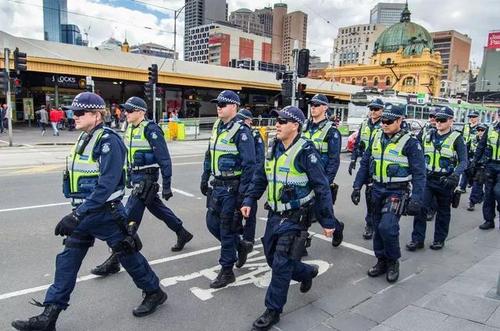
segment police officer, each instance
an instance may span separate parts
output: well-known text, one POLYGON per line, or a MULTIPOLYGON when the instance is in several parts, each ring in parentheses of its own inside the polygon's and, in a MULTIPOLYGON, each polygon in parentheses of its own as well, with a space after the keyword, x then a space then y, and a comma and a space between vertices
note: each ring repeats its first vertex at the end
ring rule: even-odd
POLYGON ((421 142, 423 147, 423 141, 424 139, 427 135, 429 131, 437 129, 436 128, 436 123, 435 116, 436 112, 434 107, 432 107, 429 112, 428 119, 428 120, 424 126, 417 135, 417 139, 421 142))
MULTIPOLYGON (((437 205, 435 224, 434 238, 433 242, 430 246, 431 249, 436 250, 442 249, 449 230, 449 226, 451 215, 451 204, 454 192, 459 182, 459 178, 467 167, 467 152, 466 147, 460 132, 452 130, 454 111, 446 105, 437 109, 436 116, 436 130, 428 133, 424 140, 424 150, 427 173, 427 180, 423 200, 423 206, 430 206, 435 198, 437 205)), ((413 224, 413 229, 411 241, 407 243, 406 247, 409 251, 413 251, 423 248, 424 244, 426 228, 426 215, 428 210, 424 207, 419 214, 415 216, 413 224)))
MULTIPOLYGON (((469 161, 472 161, 472 157, 471 145, 473 140, 476 136, 477 132, 477 128, 479 123, 479 112, 473 111, 468 114, 469 122, 468 124, 465 124, 462 133, 464 141, 466 145, 469 159, 469 161)), ((459 189, 461 193, 465 193, 467 184, 468 183, 467 172, 463 172, 465 173, 461 177, 460 182, 459 189)))
MULTIPOLYGON (((156 123, 146 120, 147 105, 145 101, 138 97, 132 97, 119 107, 126 112, 128 126, 124 138, 127 151, 127 168, 129 185, 133 187, 133 191, 126 204, 126 209, 129 220, 136 222, 138 226, 141 222, 146 208, 155 216, 164 222, 177 236, 177 243, 170 249, 175 252, 182 250, 187 242, 194 237, 184 228, 181 220, 162 202, 157 193, 159 188, 157 182, 159 178, 159 172, 161 168, 162 180, 162 196, 166 201, 172 197, 171 185, 172 167, 171 161, 162 130, 156 123)), ((104 263, 91 270, 92 274, 104 276, 118 272, 120 267, 117 255, 113 253, 104 263)))
POLYGON ((254 173, 255 163, 255 149, 252 134, 249 127, 236 117, 240 100, 239 95, 232 91, 224 90, 212 101, 217 103, 218 120, 214 124, 208 150, 205 156, 204 165, 200 188, 202 193, 207 196, 207 210, 206 220, 208 229, 221 243, 221 253, 219 262, 222 267, 216 279, 210 283, 210 288, 222 288, 235 281, 233 270, 233 264, 239 260, 238 265, 244 265, 248 252, 247 247, 240 244, 241 219, 240 208, 246 191, 254 173), (208 187, 210 176, 215 177, 210 183, 212 187, 208 187))
MULTIPOLYGON (((330 185, 332 196, 332 201, 335 203, 338 185, 334 183, 335 177, 338 171, 340 163, 341 141, 341 137, 340 133, 332 122, 327 118, 328 104, 328 100, 326 96, 321 94, 317 94, 312 97, 309 103, 311 107, 311 119, 305 122, 303 132, 303 136, 311 140, 321 156, 321 160, 325 170, 330 185)), ((335 219, 335 231, 332 240, 332 244, 335 248, 340 245, 343 239, 343 235, 344 223, 335 219)))
MULTIPOLYGON (((251 111, 247 109, 241 109, 237 115, 251 130, 255 145, 256 163, 255 169, 257 169, 264 166, 265 154, 265 144, 259 131, 252 126, 253 117, 251 111)), ((240 244, 248 253, 252 251, 255 240, 256 219, 257 207, 257 202, 252 207, 250 215, 246 219, 242 229, 242 239, 240 244)), ((236 267, 240 268, 243 264, 241 259, 237 260, 236 267)))
POLYGON ((75 285, 78 272, 82 262, 88 250, 94 243, 94 237, 103 240, 118 254, 120 262, 133 279, 136 286, 145 292, 145 297, 140 306, 133 310, 133 314, 138 317, 150 314, 167 299, 167 294, 163 292, 159 285, 159 280, 144 257, 138 251, 140 246, 136 236, 125 230, 125 211, 120 201, 124 195, 125 179, 124 164, 126 152, 125 146, 118 135, 113 130, 103 127, 103 118, 105 110, 104 100, 94 93, 82 92, 75 97, 69 109, 73 110, 77 129, 83 131, 74 147, 70 156, 70 163, 64 177, 64 192, 66 197, 73 198, 74 210, 60 220, 55 229, 55 235, 67 236, 64 241, 65 249, 57 256, 54 282, 48 290, 43 304, 35 301, 36 306, 44 307, 44 312, 27 320, 17 320, 12 323, 13 327, 19 330, 54 330, 59 313, 67 308, 70 297, 75 285))
POLYGON ((495 229, 495 206, 499 211, 500 205, 500 121, 495 121, 494 123, 490 124, 479 142, 471 167, 476 168, 481 161, 484 159, 487 179, 485 185, 485 190, 483 206, 482 208, 483 212, 484 223, 478 227, 483 230, 495 229))
MULTIPOLYGON (((469 211, 475 211, 475 204, 482 203, 484 196, 484 173, 485 175, 484 166, 484 158, 478 161, 478 168, 475 172, 470 174, 472 178, 467 173, 467 177, 472 179, 468 182, 472 182, 472 186, 469 199, 469 205, 467 209, 469 211)), ((479 143, 487 128, 487 124, 479 123, 476 128, 476 136, 471 139, 470 144, 470 149, 469 160, 473 161, 479 143)))
POLYGON ((262 239, 267 263, 272 269, 272 276, 265 300, 266 310, 253 324, 253 330, 257 331, 269 329, 278 322, 287 298, 288 288, 292 279, 301 283, 300 288, 301 293, 309 292, 313 280, 318 274, 318 268, 300 261, 306 246, 311 209, 317 209, 317 218, 324 229, 324 234, 329 237, 334 232, 333 210, 329 184, 319 155, 312 142, 300 136, 301 126, 305 120, 304 114, 297 107, 289 106, 277 112, 278 116, 276 124, 276 139, 271 143, 267 153, 265 167, 258 168, 241 209, 243 216, 249 216, 252 206, 268 188, 266 207, 269 211, 265 233, 262 239))
POLYGON ((373 181, 372 199, 373 207, 373 225, 374 229, 373 246, 375 254, 378 260, 375 266, 368 270, 368 275, 373 278, 386 273, 386 280, 391 283, 396 282, 399 276, 399 259, 401 255, 399 241, 399 219, 402 214, 416 215, 420 210, 425 182, 425 163, 422 148, 417 139, 409 132, 401 129, 404 113, 404 106, 386 103, 381 121, 383 130, 378 131, 363 155, 357 175, 353 185, 353 191, 351 198, 355 205, 359 204, 361 187, 372 177, 373 181), (410 181, 412 190, 409 196, 410 181))
MULTIPOLYGON (((352 170, 356 168, 356 164, 357 158, 362 157, 364 152, 373 139, 376 133, 381 127, 380 120, 384 106, 384 102, 380 99, 377 98, 368 105, 369 113, 369 118, 362 123, 358 132, 355 143, 348 170, 349 174, 352 175, 352 170)), ((371 197, 371 190, 372 186, 370 181, 366 182, 365 198, 366 196, 367 212, 365 218, 366 226, 362 237, 366 240, 372 239, 373 234, 372 217, 371 208, 372 202, 370 201, 371 197)))

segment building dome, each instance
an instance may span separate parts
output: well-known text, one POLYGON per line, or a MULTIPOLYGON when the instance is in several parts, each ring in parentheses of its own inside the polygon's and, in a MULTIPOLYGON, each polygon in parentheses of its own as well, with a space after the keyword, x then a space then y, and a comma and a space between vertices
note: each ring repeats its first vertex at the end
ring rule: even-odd
POLYGON ((380 52, 382 53, 397 52, 400 47, 403 48, 403 55, 409 56, 416 55, 421 55, 424 49, 428 48, 432 53, 434 49, 433 40, 429 32, 423 27, 410 21, 411 14, 406 4, 406 6, 401 15, 400 22, 393 25, 386 29, 379 37, 375 43, 374 48, 374 54, 380 52))

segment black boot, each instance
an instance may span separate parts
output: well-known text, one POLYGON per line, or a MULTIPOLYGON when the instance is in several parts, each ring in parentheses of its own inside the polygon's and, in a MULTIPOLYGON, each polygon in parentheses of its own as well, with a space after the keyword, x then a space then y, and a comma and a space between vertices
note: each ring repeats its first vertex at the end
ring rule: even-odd
POLYGON ((258 319, 254 321, 252 331, 265 331, 270 329, 274 324, 278 323, 280 319, 280 315, 278 312, 268 309, 266 309, 266 310, 258 319))
POLYGON ((305 293, 309 291, 311 289, 313 280, 318 274, 319 272, 319 267, 317 266, 313 266, 314 269, 313 270, 311 274, 311 278, 305 281, 302 281, 300 287, 300 291, 301 293, 305 293))
POLYGON ((469 205, 467 209, 469 211, 474 211, 475 209, 475 204, 471 202, 469 202, 469 205))
POLYGON ((365 232, 363 233, 363 237, 365 240, 369 240, 372 239, 373 235, 373 227, 370 225, 366 225, 365 228, 365 232))
POLYGON ((224 287, 231 283, 235 282, 235 276, 232 269, 226 269, 222 268, 215 280, 211 282, 210 287, 215 289, 224 287))
POLYGON ((248 255, 253 249, 253 243, 249 241, 245 240, 240 240, 240 241, 237 248, 238 255, 238 259, 235 265, 238 268, 240 268, 246 263, 248 255))
POLYGON ((434 241, 430 246, 431 249, 434 250, 439 250, 443 248, 444 246, 444 242, 438 241, 434 241))
POLYGON ((399 277, 399 261, 397 260, 389 260, 387 263, 387 270, 386 279, 389 283, 393 283, 397 281, 399 277))
POLYGON ((494 229, 495 227, 494 221, 486 221, 478 227, 480 228, 478 229, 485 230, 494 229))
POLYGON ((23 331, 56 331, 56 322, 59 315, 62 309, 52 304, 47 305, 43 306, 42 304, 37 303, 36 306, 42 306, 45 308, 42 314, 32 317, 27 320, 14 320, 11 324, 15 329, 23 331))
POLYGON ((120 265, 117 253, 112 253, 111 256, 100 265, 97 266, 90 271, 92 274, 100 276, 107 276, 116 273, 120 271, 120 265))
POLYGON ((406 249, 409 251, 417 251, 415 250, 420 249, 424 248, 424 243, 422 242, 416 242, 412 240, 406 244, 406 249))
POLYGON ((386 273, 387 269, 387 262, 386 260, 382 258, 378 258, 376 265, 370 268, 367 273, 369 277, 377 277, 381 275, 386 273))
POLYGON ((141 304, 137 307, 133 309, 133 315, 137 317, 141 317, 146 316, 152 314, 156 310, 158 306, 164 303, 167 299, 167 294, 160 288, 153 292, 144 292, 144 298, 141 304))
POLYGON ((343 241, 343 237, 344 223, 339 221, 340 226, 339 227, 339 228, 334 231, 332 239, 332 244, 334 247, 338 247, 342 242, 343 241))
POLYGON ((183 249, 187 242, 188 243, 193 237, 193 235, 186 230, 186 229, 182 227, 176 234, 177 234, 177 242, 172 248, 171 246, 171 251, 175 252, 180 251, 183 249))

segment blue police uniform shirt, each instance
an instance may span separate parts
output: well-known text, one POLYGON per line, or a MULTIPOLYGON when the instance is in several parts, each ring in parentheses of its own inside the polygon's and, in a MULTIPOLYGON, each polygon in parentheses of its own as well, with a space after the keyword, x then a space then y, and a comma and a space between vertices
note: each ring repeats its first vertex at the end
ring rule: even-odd
MULTIPOLYGON (((412 176, 412 198, 421 202, 423 199, 423 194, 426 181, 426 171, 425 160, 422 147, 415 137, 412 136, 405 145, 402 152, 408 159, 409 165, 409 171, 412 176)), ((360 189, 363 185, 367 183, 371 175, 370 171, 370 167, 372 156, 371 152, 372 142, 365 151, 361 161, 359 170, 356 175, 355 182, 354 180, 353 188, 360 189)), ((384 133, 382 143, 384 147, 387 145, 391 138, 384 133)))
MULTIPOLYGON (((331 194, 329 184, 323 166, 319 160, 320 157, 312 142, 308 141, 296 157, 294 165, 296 169, 307 174, 310 186, 315 193, 315 207, 319 209, 318 215, 320 224, 323 228, 334 229, 333 211, 331 194)), ((243 203, 244 206, 252 206, 255 201, 259 200, 266 190, 268 182, 264 167, 259 167, 256 171, 243 203)), ((286 151, 285 147, 281 141, 275 140, 276 145, 273 149, 274 158, 278 158, 286 151)), ((294 143, 301 137, 298 135, 294 143)))
MULTIPOLYGON (((361 144, 361 125, 358 131, 357 136, 354 144, 353 151, 351 155, 351 160, 355 160, 359 157, 362 157, 364 151, 361 147, 360 142, 361 144)), ((371 118, 370 117, 367 121, 369 127, 373 130, 373 128, 380 128, 381 124, 380 117, 379 120, 373 123, 371 118)), ((365 146, 365 150, 366 148, 368 146, 365 146)))
MULTIPOLYGON (((461 135, 454 141, 454 148, 457 154, 458 158, 458 164, 454 169, 453 173, 460 176, 464 172, 468 165, 467 148, 464 141, 461 135)), ((431 139, 432 139, 435 146, 439 148, 447 137, 454 131, 452 130, 444 135, 440 135, 437 130, 434 130, 431 135, 431 139)))
POLYGON ((162 178, 162 184, 164 188, 170 188, 171 183, 172 171, 172 164, 168 149, 166 142, 164 138, 164 134, 162 130, 155 122, 150 122, 145 129, 145 136, 149 143, 152 149, 154 156, 155 160, 159 165, 161 170, 162 178))
MULTIPOLYGON (((238 154, 237 161, 240 168, 241 166, 242 173, 240 177, 239 190, 239 194, 244 195, 252 179, 256 164, 256 157, 254 140, 250 128, 243 123, 236 116, 226 124, 220 121, 217 131, 219 133, 226 129, 230 129, 236 122, 240 122, 240 128, 233 138, 238 150, 238 154)), ((202 180, 208 180, 211 172, 211 162, 210 149, 208 149, 205 155, 202 178, 202 180)))
MULTIPOLYGON (((126 148, 121 138, 112 129, 106 128, 100 140, 96 144, 92 152, 94 160, 98 160, 100 174, 98 178, 97 184, 94 190, 76 210, 77 215, 84 215, 90 211, 102 208, 112 193, 124 188, 125 184, 124 171, 124 165, 126 153, 126 148)), ((93 131, 102 128, 103 124, 99 124, 93 131)))
MULTIPOLYGON (((475 163, 480 163, 481 161, 488 160, 488 162, 491 157, 491 153, 487 151, 488 141, 487 136, 488 138, 488 133, 490 129, 489 125, 480 140, 475 153, 474 155, 474 159, 473 159, 475 163)), ((500 132, 500 122, 498 122, 493 124, 496 131, 500 132)))
POLYGON ((256 169, 264 166, 265 158, 265 146, 264 142, 260 133, 257 129, 252 129, 253 136, 254 140, 255 151, 256 161, 256 169))
MULTIPOLYGON (((333 183, 337 173, 340 165, 341 141, 341 135, 337 128, 332 126, 328 132, 326 138, 328 145, 328 150, 325 157, 323 154, 321 157, 329 183, 333 183)), ((328 119, 325 119, 317 123, 312 122, 308 122, 308 126, 306 130, 311 133, 311 137, 321 126, 323 126, 328 119)))

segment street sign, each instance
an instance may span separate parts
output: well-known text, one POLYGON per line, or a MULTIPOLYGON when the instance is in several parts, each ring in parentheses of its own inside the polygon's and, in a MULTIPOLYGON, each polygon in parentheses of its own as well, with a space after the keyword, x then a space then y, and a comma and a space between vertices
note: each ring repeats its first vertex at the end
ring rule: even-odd
POLYGON ((429 98, 428 99, 428 94, 424 93, 417 93, 417 104, 425 104, 427 103, 429 98))

